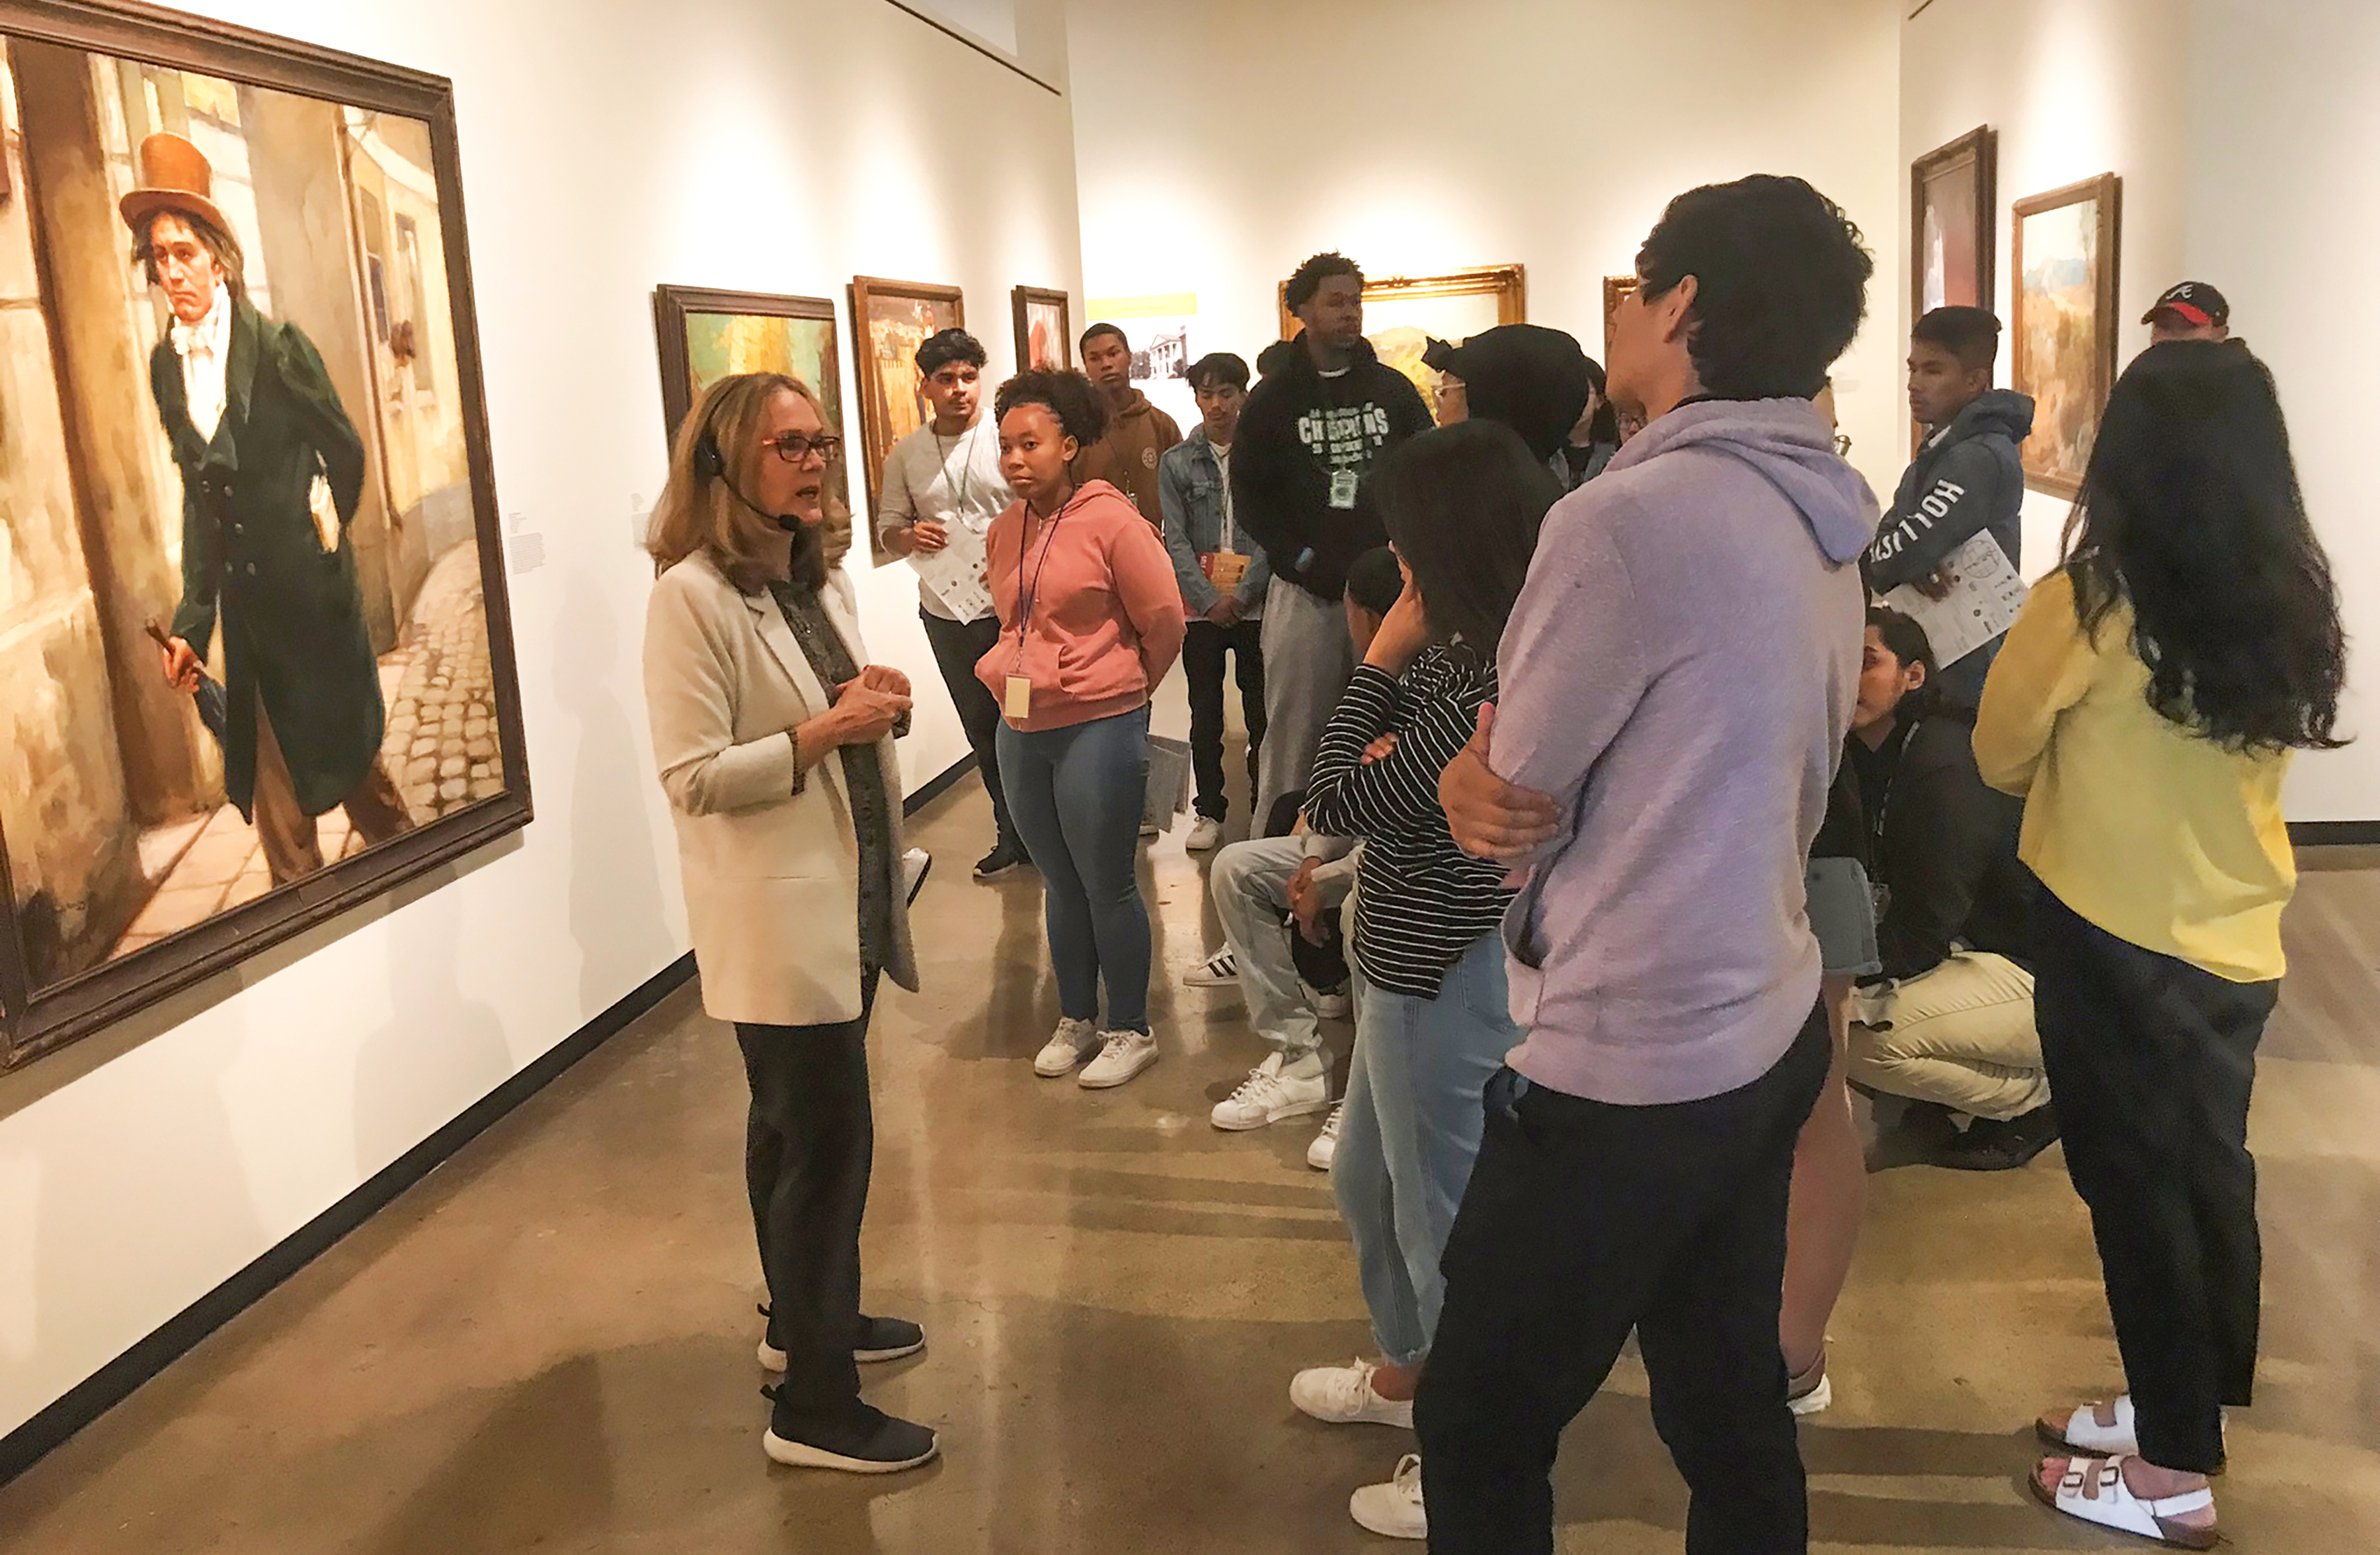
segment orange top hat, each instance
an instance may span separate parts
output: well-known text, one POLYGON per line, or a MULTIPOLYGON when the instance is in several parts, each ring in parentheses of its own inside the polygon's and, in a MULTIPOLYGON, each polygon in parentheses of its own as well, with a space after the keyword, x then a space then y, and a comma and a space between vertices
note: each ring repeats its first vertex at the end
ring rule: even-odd
POLYGON ((142 232, 150 217, 161 211, 175 210, 198 216, 227 234, 231 225, 212 200, 212 168, 204 154, 189 140, 166 131, 147 136, 137 150, 141 184, 120 200, 120 213, 134 233, 142 232))

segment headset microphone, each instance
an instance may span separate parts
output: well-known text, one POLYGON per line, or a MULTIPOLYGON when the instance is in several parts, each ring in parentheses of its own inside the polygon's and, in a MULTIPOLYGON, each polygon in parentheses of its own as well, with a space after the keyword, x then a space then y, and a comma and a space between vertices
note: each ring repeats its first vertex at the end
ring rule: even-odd
POLYGON ((705 482, 715 480, 723 485, 739 502, 789 531, 798 531, 802 523, 796 516, 773 514, 750 500, 727 475, 724 459, 714 434, 707 427, 697 442, 692 454, 691 468, 698 480, 705 482))

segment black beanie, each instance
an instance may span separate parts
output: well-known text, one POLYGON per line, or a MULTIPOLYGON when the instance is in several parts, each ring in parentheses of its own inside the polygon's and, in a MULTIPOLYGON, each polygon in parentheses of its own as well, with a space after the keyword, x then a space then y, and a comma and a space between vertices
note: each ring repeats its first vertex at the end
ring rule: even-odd
POLYGON ((1574 337, 1563 331, 1526 323, 1497 326, 1469 338, 1431 363, 1463 383, 1470 417, 1502 422, 1515 431, 1537 458, 1548 461, 1564 446, 1596 389, 1594 369, 1574 337))

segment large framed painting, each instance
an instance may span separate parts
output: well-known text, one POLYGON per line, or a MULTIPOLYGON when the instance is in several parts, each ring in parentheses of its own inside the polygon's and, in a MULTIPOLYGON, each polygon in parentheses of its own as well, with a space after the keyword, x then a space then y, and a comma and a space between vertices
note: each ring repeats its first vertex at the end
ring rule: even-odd
POLYGON ((2115 380, 2117 347, 2120 181, 2115 174, 2103 175, 2016 202, 2013 209, 2012 285, 2013 388, 2035 400, 2034 430, 2021 450, 2028 486, 2067 498, 2078 493, 2101 414, 2115 380))
POLYGON ((103 1027, 528 822, 530 798, 482 391, 452 90, 444 79, 144 6, 58 0, 0 0, 0 741, 9 755, 0 812, 0 1057, 11 1065, 103 1027))
POLYGON ((1985 125, 1917 158, 1912 164, 1911 261, 1912 320, 1935 309, 1949 306, 1992 307, 1995 294, 1996 134, 1985 125))
MULTIPOLYGON (((1408 376, 1420 391, 1434 420, 1437 413, 1437 373, 1423 362, 1423 354, 1432 337, 1454 344, 1499 324, 1526 322, 1525 267, 1509 263, 1427 276, 1367 279, 1363 293, 1366 335, 1380 360, 1408 376)), ((1286 281, 1277 296, 1282 338, 1293 337, 1300 327, 1286 304, 1286 281)))
POLYGON ((1016 364, 1019 371, 1050 368, 1068 369, 1074 367, 1074 340, 1070 323, 1068 294, 1063 291, 1019 285, 1012 293, 1016 364))
POLYGON ((863 457, 871 504, 881 499, 883 465, 893 443, 926 423, 929 415, 914 358, 921 343, 941 330, 965 327, 963 296, 960 287, 859 276, 850 285, 863 457))
MULTIPOLYGON (((819 395, 830 432, 845 435, 834 308, 830 299, 663 285, 654 291, 654 309, 666 434, 674 447, 679 426, 701 394, 721 378, 756 371, 783 373, 802 381, 819 395)), ((846 459, 837 461, 828 471, 828 523, 848 541, 853 533, 846 459)), ((880 562, 886 554, 878 546, 875 558, 880 562)), ((873 525, 867 526, 874 546, 873 525)))

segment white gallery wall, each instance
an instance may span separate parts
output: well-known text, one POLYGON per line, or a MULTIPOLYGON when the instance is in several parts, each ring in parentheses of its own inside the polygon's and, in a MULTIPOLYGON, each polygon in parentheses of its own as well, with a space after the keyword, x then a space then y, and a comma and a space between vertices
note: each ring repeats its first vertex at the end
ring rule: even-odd
MULTIPOLYGON (((14 1428, 681 955, 687 944, 670 824, 651 771, 638 666, 650 565, 630 539, 665 467, 650 293, 657 282, 833 297, 844 328, 845 406, 855 406, 844 286, 855 273, 960 285, 997 375, 1012 367, 1009 288, 1021 282, 1081 293, 1072 132, 1065 99, 882 0, 676 0, 665 9, 637 0, 200 0, 196 8, 240 23, 454 78, 499 501, 511 531, 542 537, 544 565, 510 578, 537 819, 523 835, 245 967, 204 991, 0 1079, 0 1433, 14 1428)), ((916 621, 916 583, 905 565, 868 574, 861 547, 864 626, 876 658, 904 664, 925 694, 904 766, 915 784, 965 753, 916 621)), ((1054 0, 1020 0, 1019 50, 1062 87, 1062 15, 1054 0)))
MULTIPOLYGON (((2380 230, 2380 6, 2352 0, 1934 0, 1902 28, 1900 113, 1902 163, 1985 123, 1998 130, 1998 310, 2009 318, 2012 201, 2108 171, 2122 176, 2118 349, 2119 369, 2149 344, 2141 315, 2165 287, 2184 277, 2216 284, 2232 303, 2234 330, 2276 371, 2311 513, 2334 564, 2354 639, 2343 730, 2362 737, 2345 750, 2300 758, 2285 802, 2291 821, 2380 820, 2380 687, 2372 684, 2373 648, 2380 643, 2380 532, 2372 522, 2368 453, 2371 397, 2362 364, 2380 349, 2380 319, 2352 304, 2352 283, 2380 230)), ((2054 565, 2070 504, 2041 492, 2026 494, 2024 570, 2035 576, 2054 565)))
POLYGON ((1670 198, 1694 186, 1758 172, 1801 175, 1848 209, 1876 253, 1868 325, 1837 371, 1840 412, 1870 482, 1887 491, 1907 449, 1896 300, 1906 287, 1898 219, 1907 171, 1897 152, 1900 0, 1679 0, 1653 10, 1615 0, 1069 0, 1069 25, 1087 291, 1095 298, 1196 292, 1200 329, 1192 349, 1233 349, 1248 358, 1277 335, 1277 284, 1311 251, 1342 249, 1377 278, 1519 261, 1526 266, 1529 320, 1567 329, 1602 358, 1602 278, 1633 272, 1637 248, 1670 198))

